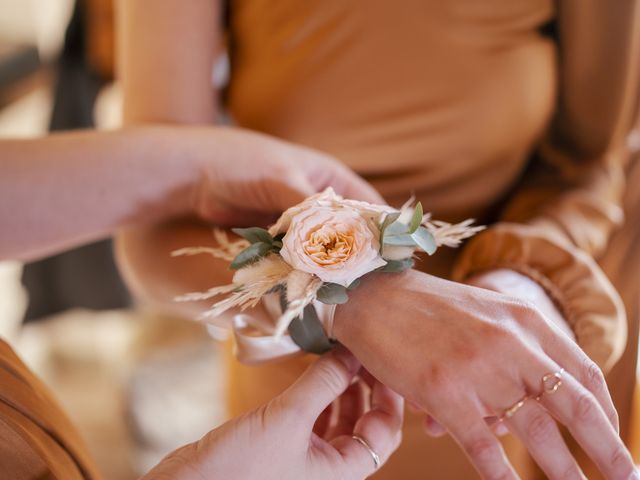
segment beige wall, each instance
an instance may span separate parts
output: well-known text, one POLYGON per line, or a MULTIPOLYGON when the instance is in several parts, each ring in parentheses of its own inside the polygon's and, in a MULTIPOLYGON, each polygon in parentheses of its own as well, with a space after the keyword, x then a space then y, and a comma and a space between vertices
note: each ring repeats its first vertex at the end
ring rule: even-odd
POLYGON ((12 41, 37 44, 41 54, 45 59, 56 53, 61 45, 64 33, 74 0, 0 0, 0 38, 12 41))

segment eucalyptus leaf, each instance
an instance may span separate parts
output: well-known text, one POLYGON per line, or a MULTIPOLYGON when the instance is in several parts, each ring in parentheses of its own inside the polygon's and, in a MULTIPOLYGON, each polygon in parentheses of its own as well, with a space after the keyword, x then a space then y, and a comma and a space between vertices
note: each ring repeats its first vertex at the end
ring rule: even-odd
POLYGON ((393 236, 403 235, 408 234, 408 226, 398 221, 396 221, 390 225, 385 229, 385 233, 384 237, 387 238, 393 236))
POLYGON ((385 230, 399 218, 401 214, 401 212, 397 212, 393 213, 387 214, 385 218, 380 227, 380 239, 379 239, 381 246, 382 246, 385 233, 385 230))
POLYGON ((273 248, 271 244, 261 242, 259 243, 254 243, 239 253, 232 262, 230 266, 231 269, 236 270, 256 261, 265 256, 273 250, 273 248))
POLYGON ((317 300, 323 303, 328 304, 343 304, 348 301, 347 288, 341 285, 333 283, 324 283, 320 288, 317 293, 317 300))
POLYGON ((421 226, 411 235, 417 245, 423 250, 431 256, 437 249, 437 244, 433 236, 426 228, 421 226))
POLYGON ((362 277, 355 280, 349 285, 348 284, 347 290, 353 290, 359 286, 361 282, 362 277))
POLYGON ((232 231, 238 235, 244 238, 253 244, 261 242, 271 244, 274 240, 267 230, 257 227, 252 227, 250 228, 233 228, 232 231))
POLYGON ((417 246, 413 236, 405 233, 405 234, 393 236, 385 236, 383 245, 398 246, 413 247, 417 246))
POLYGON ((312 305, 309 305, 304 309, 302 317, 295 318, 289 325, 288 330, 292 340, 304 351, 309 353, 322 354, 334 348, 337 343, 335 340, 329 339, 323 328, 316 311, 312 305))
POLYGON ((413 233, 418 230, 422 222, 423 214, 423 208, 420 201, 418 202, 415 208, 409 227, 409 233, 413 233))
POLYGON ((376 270, 380 272, 393 273, 397 273, 409 269, 413 267, 415 263, 412 258, 409 258, 401 260, 388 260, 386 265, 376 270))

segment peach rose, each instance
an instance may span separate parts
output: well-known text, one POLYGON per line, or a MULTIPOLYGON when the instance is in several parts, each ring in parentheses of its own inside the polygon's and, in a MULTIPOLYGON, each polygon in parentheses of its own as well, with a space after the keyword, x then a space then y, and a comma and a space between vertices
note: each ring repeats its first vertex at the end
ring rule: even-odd
POLYGON ((280 252, 283 259, 295 269, 316 275, 323 281, 347 286, 365 274, 385 265, 386 261, 380 256, 379 231, 373 222, 364 217, 356 209, 340 208, 329 206, 309 206, 309 208, 297 212, 292 218, 287 232, 283 239, 283 246, 280 252))
POLYGON ((346 199, 336 193, 331 187, 327 187, 324 191, 308 198, 302 202, 286 210, 281 216, 276 223, 269 228, 269 233, 274 236, 281 233, 285 233, 288 229, 294 216, 311 208, 324 207, 331 207, 335 209, 345 209, 356 212, 366 219, 379 223, 383 219, 385 214, 390 214, 399 211, 392 207, 385 205, 376 205, 361 201, 346 199))

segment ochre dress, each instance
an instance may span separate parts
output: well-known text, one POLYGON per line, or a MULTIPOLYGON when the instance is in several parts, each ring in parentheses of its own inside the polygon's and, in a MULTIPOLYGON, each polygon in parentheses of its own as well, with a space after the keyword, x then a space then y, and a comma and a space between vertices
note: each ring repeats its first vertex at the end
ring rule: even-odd
MULTIPOLYGON (((230 7, 231 78, 226 106, 239 125, 332 153, 372 183, 391 204, 400 205, 412 193, 438 218, 457 220, 471 216, 493 225, 459 252, 442 250, 419 265, 428 272, 461 280, 472 273, 499 267, 513 268, 539 281, 562 310, 585 351, 607 372, 620 357, 627 341, 623 302, 593 259, 606 249, 612 232, 623 223, 624 168, 630 155, 625 142, 631 128, 636 104, 638 2, 522 0, 406 0, 401 2, 324 0, 235 0, 230 7)), ((423 432, 420 417, 408 415, 401 448, 374 478, 383 479, 474 479, 474 471, 451 439, 429 439, 423 432)), ((285 387, 303 369, 303 361, 287 361, 262 367, 246 367, 231 361, 230 400, 233 415, 266 401, 285 387)), ((506 439, 506 450, 526 478, 534 477, 526 452, 514 439, 506 439)), ((632 367, 627 366, 616 381, 633 385, 632 367)), ((629 422, 628 404, 621 420, 629 422)), ((624 385, 611 385, 615 389, 632 391, 624 385)))
POLYGON ((87 451, 79 435, 44 384, 30 372, 5 342, 0 338, 0 480, 97 480, 99 476, 87 451))

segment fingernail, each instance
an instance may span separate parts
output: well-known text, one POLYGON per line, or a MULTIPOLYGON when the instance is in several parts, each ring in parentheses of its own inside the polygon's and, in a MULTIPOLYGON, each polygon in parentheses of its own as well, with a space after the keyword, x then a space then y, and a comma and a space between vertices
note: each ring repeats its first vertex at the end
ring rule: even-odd
POLYGON ((340 362, 344 364, 348 371, 348 372, 352 374, 358 371, 360 367, 360 363, 350 351, 343 347, 338 347, 334 350, 333 354, 340 362))

